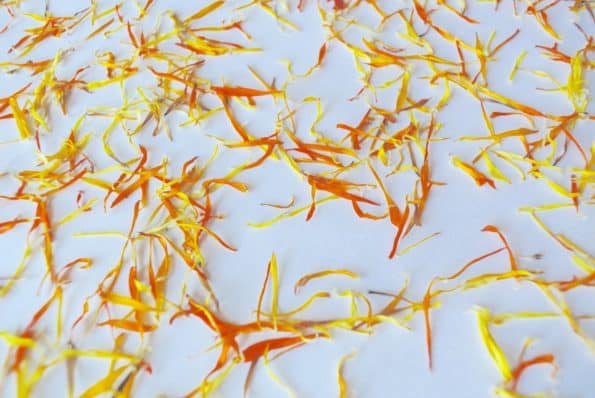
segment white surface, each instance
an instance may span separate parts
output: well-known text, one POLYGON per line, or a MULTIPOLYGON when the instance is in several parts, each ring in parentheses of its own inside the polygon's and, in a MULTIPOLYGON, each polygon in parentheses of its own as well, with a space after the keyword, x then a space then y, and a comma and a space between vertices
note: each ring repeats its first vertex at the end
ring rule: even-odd
MULTIPOLYGON (((479 231, 487 224, 495 224, 505 233, 522 268, 542 271, 545 280, 565 280, 581 273, 570 261, 570 256, 517 208, 566 201, 540 180, 521 181, 514 170, 499 162, 513 184, 497 183, 498 190, 480 187, 450 164, 451 154, 469 162, 484 143, 456 141, 463 135, 488 135, 476 100, 454 84, 451 102, 436 115, 442 126, 436 135, 446 140, 430 144, 432 179, 449 185, 433 187, 421 225, 403 239, 402 248, 436 231, 442 234, 403 256, 387 259, 395 230, 388 222, 357 219, 349 203, 341 200, 320 205, 308 223, 304 213, 265 229, 253 229, 246 224, 269 220, 281 211, 260 206, 260 202, 287 203, 294 195, 297 207, 309 204, 309 186, 282 162, 268 159, 264 165, 236 177, 251 188, 247 194, 224 187, 212 195, 216 213, 226 216, 209 226, 239 251, 229 253, 207 237, 201 245, 223 318, 239 322, 253 320, 257 297, 271 253, 275 251, 280 268, 280 310, 292 309, 317 290, 330 290, 334 297, 317 302, 306 314, 313 319, 349 315, 349 299, 337 296, 345 290, 398 292, 408 278, 407 298, 420 301, 431 278, 451 274, 471 259, 501 246, 497 236, 479 231), (313 281, 296 296, 291 287, 303 274, 329 268, 347 268, 362 275, 359 280, 335 277, 313 281), (544 254, 540 261, 527 258, 536 253, 544 254)), ((428 371, 422 313, 415 314, 406 331, 391 324, 377 325, 370 336, 336 330, 332 340, 317 340, 276 359, 271 367, 301 397, 337 397, 336 367, 341 356, 357 353, 344 367, 350 397, 488 397, 502 379, 479 338, 474 307, 483 305, 495 313, 523 311, 556 311, 533 284, 506 280, 472 291, 442 296, 442 307, 431 310, 434 344, 434 370, 428 371)), ((55 343, 53 309, 42 323, 48 337, 46 356, 57 355, 70 338, 79 349, 112 348, 112 334, 108 328, 94 327, 91 315, 71 335, 70 326, 82 309, 82 303, 117 260, 124 240, 113 237, 73 237, 78 232, 127 231, 136 194, 114 209, 102 209, 103 191, 79 182, 50 201, 53 221, 76 209, 75 192, 84 189, 85 199, 100 198, 94 210, 55 230, 55 264, 64 264, 78 257, 93 257, 93 268, 72 273, 72 283, 65 287, 63 340, 55 343)), ((494 29, 497 43, 520 27, 522 33, 501 51, 488 66, 490 89, 547 112, 566 115, 573 110, 565 95, 535 90, 551 83, 527 72, 537 68, 565 81, 569 67, 543 58, 535 44, 550 45, 554 42, 530 16, 512 17, 511 1, 503 1, 496 13, 492 3, 471 2, 468 14, 483 23, 470 26, 442 10, 433 16, 438 24, 472 44, 476 31, 484 43, 494 29), (507 77, 516 57, 523 49, 529 52, 513 83, 507 77)), ((327 37, 313 1, 309 1, 303 13, 284 11, 283 3, 275 4, 280 13, 301 27, 299 33, 280 26, 257 6, 236 13, 231 10, 242 2, 232 2, 195 25, 210 26, 241 19, 254 40, 249 44, 237 33, 211 35, 263 48, 264 52, 209 58, 199 75, 216 83, 260 87, 246 68, 252 65, 268 82, 275 78, 279 86, 288 79, 282 59, 292 59, 294 72, 300 74, 316 62, 319 47, 327 37)), ((554 353, 560 370, 553 380, 548 367, 534 367, 524 375, 519 390, 528 393, 545 391, 566 397, 588 397, 595 389, 595 356, 561 318, 538 320, 518 320, 491 329, 513 365, 526 337, 537 338, 529 353, 554 353)), ((169 325, 165 314, 158 331, 146 335, 143 342, 131 332, 125 348, 135 354, 145 349, 154 374, 140 374, 133 396, 181 396, 196 387, 216 361, 218 350, 206 351, 217 337, 197 319, 182 318, 169 325)), ((288 82, 287 96, 298 109, 299 136, 310 141, 307 130, 315 114, 315 103, 297 106, 307 96, 321 97, 325 115, 317 130, 336 140, 345 134, 334 127, 338 123, 356 125, 367 108, 364 100, 348 101, 361 88, 351 55, 338 41, 332 41, 322 68, 307 78, 288 82)), ((203 165, 218 142, 211 136, 234 140, 238 138, 222 112, 198 126, 180 128, 186 113, 175 111, 165 118, 174 138, 171 142, 164 132, 153 138, 150 126, 132 139, 149 149, 149 165, 156 165, 166 156, 174 176, 185 161, 197 155, 203 165)), ((75 48, 58 67, 58 74, 68 79, 77 68, 94 63, 95 54, 109 50, 123 57, 132 51, 125 30, 86 42, 82 39, 93 30, 88 20, 75 31, 51 40, 25 58, 35 60, 53 55, 56 49, 75 48)), ((51 292, 47 283, 37 290, 45 269, 39 243, 23 277, 0 303, 0 331, 19 332, 51 292)), ((122 102, 117 84, 89 94, 77 89, 68 102, 68 118, 52 103, 51 132, 42 134, 44 153, 54 153, 78 116, 99 105, 120 107, 122 102)), ((562 232, 594 254, 594 207, 584 204, 577 216, 573 207, 542 215, 552 230, 562 232)), ((233 104, 236 115, 249 132, 259 137, 271 134, 280 105, 265 96, 253 112, 233 104)), ((10 173, 35 168, 38 161, 33 141, 0 145, 0 171, 10 173)), ((24 225, 0 237, 0 277, 10 277, 21 257, 28 226, 24 225)), ((22 13, 43 11, 43 2, 24 2, 14 22, 1 11, 0 26, 10 23, 10 30, 0 36, 1 61, 16 59, 6 51, 32 22, 22 13)), ((564 36, 559 49, 572 54, 585 43, 564 3, 550 13, 551 24, 564 36)), ((110 120, 91 116, 83 123, 80 133, 94 132, 86 152, 98 170, 115 164, 101 149, 101 135, 110 120)), ((219 156, 205 177, 223 177, 231 168, 261 155, 261 150, 232 150, 220 145, 219 156)), ((411 99, 441 98, 444 82, 433 87, 424 79, 429 69, 421 62, 411 63, 411 99)), ((200 300, 206 293, 177 259, 167 286, 170 299, 178 303, 183 280, 189 281, 188 293, 200 300)), ((183 16, 196 11, 204 2, 156 1, 142 24, 148 32, 167 8, 183 16)), ((396 17, 379 34, 353 26, 344 35, 353 43, 360 43, 360 37, 381 37, 392 45, 413 49, 394 34, 404 28, 396 17)), ((106 373, 108 361, 81 359, 77 365, 76 390, 79 394, 106 373)), ((44 376, 33 396, 66 396, 65 366, 58 366, 44 376)), ((267 375, 262 363, 256 367, 249 397, 276 397, 285 394, 267 375)), ((237 365, 214 396, 240 397, 248 365, 237 365)), ((574 314, 592 313, 593 288, 582 288, 565 295, 574 314)), ((126 92, 135 100, 137 86, 149 93, 157 82, 141 60, 141 73, 125 81, 126 92)), ((39 82, 40 76, 30 77, 27 71, 1 74, 0 98, 30 81, 39 82)), ((404 173, 384 181, 401 205, 415 180, 414 173, 404 173)), ((472 268, 466 276, 509 269, 505 251, 472 268)), ((35 215, 32 205, 1 201, 1 220, 35 215)), ((570 168, 581 164, 577 151, 571 146, 560 171, 550 173, 555 181, 567 183, 570 168)), ((110 140, 122 160, 137 156, 119 128, 110 140)), ((454 47, 431 32, 427 37, 438 55, 457 60, 454 47)), ((593 142, 593 122, 579 121, 573 132, 587 149, 593 142)), ((367 99, 385 108, 392 107, 400 83, 367 99)), ((89 5, 51 0, 52 14, 70 14, 89 5)), ((348 16, 374 26, 379 19, 365 3, 348 16)), ((2 142, 19 137, 12 120, 0 121, 2 142)), ((377 71, 373 78, 375 84, 395 78, 401 70, 390 67, 377 71)), ((370 172, 363 166, 347 176, 351 180, 373 183, 370 172)), ((18 185, 7 175, 0 180, 0 194, 11 195, 18 185)), ((81 76, 89 82, 104 77, 104 71, 95 66, 81 76)), ((1 396, 14 396, 14 375, 5 378, 1 396)), ((581 25, 594 33, 591 19, 584 10, 580 15, 581 25)), ((380 191, 367 189, 364 195, 384 203, 380 191)), ((370 295, 374 308, 381 308, 388 298, 370 295)), ((580 321, 589 335, 595 335, 594 321, 580 321)), ((495 122, 498 131, 519 126, 499 120, 495 122)), ((138 226, 144 226, 152 206, 142 211, 138 226)), ((408 15, 412 7, 410 1, 397 3, 408 15)), ((133 2, 125 2, 124 12, 135 15, 133 2)), ((388 11, 394 11, 393 1, 378 1, 388 11)), ((521 153, 520 145, 507 143, 508 149, 521 153)), ((0 342, 0 356, 8 355, 8 347, 0 342)), ((426 124, 430 116, 416 112, 416 116, 426 124)), ((489 111, 506 109, 489 103, 489 111)), ((102 10, 110 7, 113 2, 100 2, 102 10)), ((175 49, 171 41, 162 49, 175 49)), ((408 123, 404 119, 390 130, 408 123)))

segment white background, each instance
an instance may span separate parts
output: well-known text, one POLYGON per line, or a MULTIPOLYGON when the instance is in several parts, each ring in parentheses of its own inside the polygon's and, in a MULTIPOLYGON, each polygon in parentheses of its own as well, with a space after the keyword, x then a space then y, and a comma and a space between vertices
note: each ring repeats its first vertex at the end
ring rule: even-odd
MULTIPOLYGON (((253 319, 258 294, 271 253, 276 253, 280 269, 280 310, 291 310, 319 289, 335 293, 332 298, 317 302, 305 316, 315 318, 349 316, 349 299, 337 296, 345 290, 398 292, 409 279, 408 299, 421 301, 430 278, 451 274, 469 260, 501 246, 497 236, 479 231, 487 224, 495 224, 505 233, 521 267, 541 272, 544 280, 565 280, 581 273, 564 250, 518 208, 568 201, 531 176, 524 182, 512 168, 498 162, 513 184, 497 183, 497 190, 479 186, 450 163, 453 154, 468 162, 485 143, 457 141, 460 136, 488 135, 476 100, 454 84, 451 102, 437 114, 442 141, 431 144, 431 177, 448 185, 433 187, 421 227, 415 229, 402 241, 402 248, 434 232, 442 233, 403 256, 387 259, 395 229, 388 222, 357 219, 348 202, 337 200, 320 205, 308 223, 304 213, 264 229, 253 229, 246 224, 267 221, 282 211, 261 206, 262 202, 286 203, 295 196, 296 207, 309 205, 309 186, 281 161, 269 159, 263 166, 241 174, 237 179, 250 187, 246 194, 223 187, 212 196, 217 214, 226 215, 210 227, 239 251, 231 253, 207 238, 202 245, 211 282, 221 304, 221 317, 243 323, 253 319), (295 296, 292 285, 304 274, 329 268, 347 268, 361 275, 359 280, 336 277, 314 281, 295 296), (544 255, 540 261, 530 257, 537 253, 544 255)), ((476 290, 441 297, 442 306, 431 311, 434 343, 434 370, 428 370, 422 312, 413 317, 406 330, 387 323, 374 327, 373 336, 335 330, 331 340, 316 340, 273 361, 272 369, 300 397, 338 396, 336 366, 343 355, 357 353, 344 365, 349 397, 487 397, 502 380, 480 339, 474 308, 481 305, 493 312, 558 311, 533 284, 505 280, 476 290)), ((47 332, 48 356, 59 352, 70 338, 78 348, 111 348, 112 335, 108 328, 94 327, 91 317, 71 333, 70 326, 82 309, 82 303, 117 260, 124 240, 114 237, 74 237, 78 232, 127 231, 135 197, 104 212, 102 191, 81 182, 51 200, 51 216, 56 221, 76 208, 76 191, 83 189, 86 199, 100 198, 93 210, 54 231, 56 265, 82 256, 94 258, 92 269, 73 272, 72 283, 65 288, 63 342, 54 342, 54 310, 39 327, 47 332)), ((496 44, 520 27, 521 33, 487 65, 490 89, 541 110, 561 115, 573 112, 566 95, 536 90, 553 84, 528 72, 539 68, 564 82, 569 66, 547 60, 534 45, 550 46, 555 42, 529 15, 513 16, 511 1, 502 1, 496 13, 493 3, 471 2, 468 14, 482 23, 471 26, 443 10, 432 15, 436 23, 471 44, 477 31, 484 44, 492 30, 497 32, 496 44), (513 83, 507 80, 514 61, 522 49, 529 52, 513 83)), ((249 64, 269 82, 275 77, 279 86, 288 79, 284 59, 291 60, 298 75, 316 62, 319 47, 327 37, 314 2, 308 1, 303 13, 274 4, 279 12, 300 27, 299 32, 283 27, 259 7, 233 11, 241 3, 233 1, 195 25, 212 26, 241 19, 254 40, 248 43, 236 33, 211 36, 239 41, 265 51, 209 58, 198 74, 214 83, 260 87, 246 68, 249 64)), ((547 392, 566 397, 589 397, 595 389, 595 354, 575 335, 562 317, 513 321, 491 329, 513 366, 526 338, 534 337, 529 356, 553 352, 560 370, 553 380, 548 366, 533 367, 522 377, 520 392, 547 392)), ((218 350, 207 351, 217 337, 197 319, 181 318, 170 326, 163 315, 159 329, 141 341, 131 333, 126 346, 132 354, 144 346, 154 374, 140 374, 133 395, 179 397, 196 387, 216 361, 218 350)), ((325 115, 317 129, 335 140, 345 133, 334 128, 337 123, 356 125, 367 109, 365 100, 347 101, 362 87, 350 52, 336 40, 331 42, 322 68, 307 78, 288 82, 287 96, 298 109, 299 136, 310 141, 307 130, 316 113, 314 103, 299 105, 306 96, 320 97, 325 115)), ((175 111, 166 118, 174 140, 162 132, 154 138, 149 127, 132 140, 149 150, 149 165, 156 165, 167 155, 173 174, 194 155, 204 164, 218 142, 213 138, 238 139, 222 111, 199 126, 179 127, 186 119, 185 111, 175 111)), ((57 49, 75 48, 60 64, 57 74, 68 78, 79 67, 95 63, 95 54, 109 50, 124 58, 132 52, 125 30, 86 42, 83 38, 94 29, 87 20, 76 31, 48 41, 24 59, 51 58, 57 49)), ((17 333, 52 292, 47 283, 37 290, 45 269, 39 243, 22 278, 0 302, 0 330, 17 333)), ((118 84, 90 93, 77 90, 68 101, 68 117, 62 117, 56 104, 52 104, 51 131, 43 134, 44 153, 54 153, 78 116, 99 105, 122 106, 118 84)), ((563 233, 593 254, 593 209, 585 196, 579 214, 571 207, 540 215, 554 231, 563 233)), ((11 195, 18 185, 10 175, 36 167, 39 161, 33 141, 1 144, 0 171, 9 173, 0 180, 0 194, 11 195)), ((560 49, 572 55, 584 45, 584 38, 572 23, 576 21, 593 34, 593 22, 584 10, 578 19, 563 2, 548 13, 553 27, 561 34, 560 49)), ((10 24, 9 31, 0 35, 0 61, 17 59, 7 51, 33 23, 23 12, 43 13, 43 3, 30 1, 23 4, 15 20, 0 11, 0 25, 10 24)), ((259 137, 273 133, 277 107, 270 98, 262 98, 253 112, 234 105, 234 110, 247 130, 259 137)), ((0 276, 9 277, 22 257, 28 226, 24 225, 0 237, 0 276)), ((87 118, 80 131, 94 133, 86 152, 100 170, 115 163, 102 151, 101 134, 111 120, 105 118, 87 118)), ((260 155, 257 150, 230 150, 221 145, 219 155, 207 173, 209 179, 224 176, 231 168, 260 155)), ((426 79, 428 68, 420 61, 411 64, 411 99, 441 98, 444 82, 431 87, 426 79)), ((141 24, 149 32, 165 9, 183 16, 195 12, 204 2, 156 1, 141 24)), ((344 36, 351 42, 361 44, 360 37, 379 37, 399 47, 412 48, 394 34, 404 26, 394 17, 380 34, 353 26, 344 36)), ((167 286, 170 299, 179 303, 182 281, 189 280, 189 294, 200 299, 205 293, 181 263, 176 263, 167 286)), ((107 371, 107 361, 86 359, 78 361, 75 392, 80 393, 107 371)), ((34 396, 66 396, 65 368, 61 365, 48 372, 34 391, 34 396)), ((260 365, 256 368, 249 397, 276 397, 284 394, 260 365)), ((579 288, 565 296, 574 314, 592 314, 593 288, 579 288)), ((214 396, 240 397, 248 365, 237 366, 214 396)), ((0 98, 32 81, 40 81, 24 70, 8 74, 8 67, 1 76, 0 98)), ((125 89, 134 100, 137 86, 149 92, 158 83, 140 60, 141 72, 126 81, 125 89)), ((572 146, 558 169, 547 172, 553 180, 567 185, 570 168, 582 165, 578 153, 572 146)), ((476 265, 467 276, 506 271, 509 260, 504 252, 476 265)), ((32 204, 1 201, 1 220, 35 215, 32 204)), ((416 178, 413 173, 384 180, 400 204, 416 178)), ((118 128, 110 141, 122 160, 139 156, 118 128)), ((456 61, 455 47, 432 32, 427 35, 437 55, 456 61)), ((593 124, 579 120, 573 133, 587 149, 593 141, 593 124)), ((71 14, 90 4, 51 1, 48 8, 56 15, 71 14)), ((347 16, 374 27, 380 19, 364 4, 347 16)), ((391 108, 400 83, 378 92, 377 105, 391 108)), ((6 143, 19 137, 12 120, 1 121, 0 140, 6 143)), ((390 66, 373 75, 375 85, 397 77, 401 70, 390 66)), ((378 1, 389 12, 402 7, 409 16, 412 2, 378 1)), ((349 176, 357 181, 374 182, 364 166, 349 176)), ((14 375, 4 379, 2 396, 14 396, 14 375)), ((105 78, 102 70, 95 66, 82 76, 89 81, 105 78)), ((519 122, 496 121, 497 131, 518 127, 519 122)), ((374 308, 381 308, 388 298, 370 295, 374 308)), ((502 148, 522 154, 522 147, 512 140, 502 148)), ((364 190, 364 195, 384 203, 378 190, 364 190)), ((595 335, 594 321, 580 322, 589 335, 595 335)), ((134 3, 126 1, 123 11, 135 16, 134 3)), ((138 224, 141 230, 151 210, 145 210, 138 224)), ((473 56, 465 54, 473 71, 478 67, 473 56)), ((8 355, 8 347, 0 343, 0 356, 8 355)), ((101 10, 112 6, 111 2, 99 2, 101 10)), ((418 33, 425 30, 416 18, 418 33)))

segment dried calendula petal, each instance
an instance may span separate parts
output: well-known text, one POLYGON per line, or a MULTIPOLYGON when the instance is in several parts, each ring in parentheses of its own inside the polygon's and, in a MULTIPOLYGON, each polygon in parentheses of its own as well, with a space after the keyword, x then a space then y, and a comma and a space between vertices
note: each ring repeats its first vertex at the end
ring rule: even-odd
POLYGON ((512 373, 507 359, 504 353, 492 335, 489 328, 491 321, 491 316, 489 311, 484 308, 476 308, 477 319, 480 335, 484 345, 506 383, 512 378, 512 373))
POLYGON ((471 177, 472 177, 478 186, 482 186, 486 184, 495 189, 496 187, 494 181, 468 163, 464 162, 456 156, 452 158, 452 162, 455 166, 463 171, 471 177))
POLYGON ((358 274, 352 271, 344 269, 332 269, 328 270, 320 271, 313 273, 309 274, 302 277, 298 280, 294 286, 294 292, 296 293, 300 288, 304 286, 310 281, 314 279, 325 277, 333 275, 339 275, 346 276, 350 278, 359 278, 358 274))
POLYGON ((10 105, 16 125, 20 135, 21 139, 29 138, 32 134, 28 126, 27 121, 23 112, 19 106, 15 98, 11 97, 9 101, 10 105))

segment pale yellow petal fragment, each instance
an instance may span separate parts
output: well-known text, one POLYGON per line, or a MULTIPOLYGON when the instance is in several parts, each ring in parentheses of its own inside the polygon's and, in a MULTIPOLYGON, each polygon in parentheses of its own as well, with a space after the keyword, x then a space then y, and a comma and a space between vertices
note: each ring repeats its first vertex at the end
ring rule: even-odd
POLYGON ((486 309, 481 307, 476 310, 479 330, 483 343, 502 376, 505 382, 511 381, 512 375, 510 366, 504 353, 493 337, 489 329, 489 325, 492 320, 489 311, 486 309))

